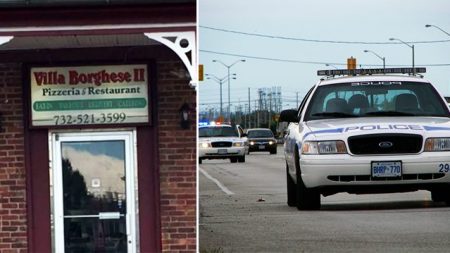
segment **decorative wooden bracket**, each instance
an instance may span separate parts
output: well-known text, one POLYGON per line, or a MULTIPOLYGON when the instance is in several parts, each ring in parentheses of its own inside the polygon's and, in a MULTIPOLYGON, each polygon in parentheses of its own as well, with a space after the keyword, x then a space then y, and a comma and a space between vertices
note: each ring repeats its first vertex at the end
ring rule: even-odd
POLYGON ((196 50, 196 36, 194 31, 189 31, 185 32, 173 32, 151 33, 144 33, 149 38, 155 40, 163 44, 168 47, 176 53, 180 58, 186 67, 188 71, 191 78, 190 85, 191 87, 195 88, 197 87, 198 77, 197 53, 196 50))

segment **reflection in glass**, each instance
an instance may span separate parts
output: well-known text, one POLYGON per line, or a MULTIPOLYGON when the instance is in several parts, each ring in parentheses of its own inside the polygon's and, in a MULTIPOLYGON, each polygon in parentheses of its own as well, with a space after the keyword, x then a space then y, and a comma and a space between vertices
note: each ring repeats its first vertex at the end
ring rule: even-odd
POLYGON ((125 141, 96 141, 94 142, 62 142, 61 146, 62 154, 63 186, 64 226, 64 230, 66 241, 66 252, 126 252, 126 225, 125 216, 126 212, 125 171, 125 141), (114 213, 116 217, 111 217, 101 220, 99 218, 100 213, 114 213))
POLYGON ((125 229, 125 219, 123 216, 121 219, 115 220, 100 220, 97 218, 66 218, 64 222, 66 243, 65 248, 65 253, 83 253, 94 252, 98 253, 123 252, 127 252, 126 236, 125 229))

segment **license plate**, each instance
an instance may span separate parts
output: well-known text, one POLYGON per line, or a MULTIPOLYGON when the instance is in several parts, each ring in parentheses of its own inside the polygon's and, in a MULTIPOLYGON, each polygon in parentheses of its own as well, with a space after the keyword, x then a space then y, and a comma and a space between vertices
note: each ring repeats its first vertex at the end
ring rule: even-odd
POLYGON ((401 177, 402 173, 402 162, 400 161, 379 161, 375 162, 371 162, 371 169, 372 177, 377 178, 384 178, 389 177, 387 178, 397 177, 401 177))
POLYGON ((264 145, 260 145, 259 148, 260 149, 265 149, 265 146, 264 145))
POLYGON ((218 149, 218 154, 227 154, 227 149, 218 149))

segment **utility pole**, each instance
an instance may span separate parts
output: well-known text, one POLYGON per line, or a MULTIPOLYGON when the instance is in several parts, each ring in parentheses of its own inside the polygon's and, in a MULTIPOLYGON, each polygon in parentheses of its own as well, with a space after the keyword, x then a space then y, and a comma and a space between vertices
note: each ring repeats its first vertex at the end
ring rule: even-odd
POLYGON ((248 128, 251 128, 251 113, 250 104, 251 106, 250 97, 250 86, 248 89, 248 119, 249 117, 248 124, 248 128))
MULTIPOLYGON (((242 109, 240 101, 240 97, 238 100, 238 109, 239 113, 238 116, 239 114, 238 121, 240 126, 242 124, 241 120, 242 122, 242 117, 241 119, 242 113, 242 109)), ((235 120, 237 121, 236 118, 235 120)))
POLYGON ((270 93, 268 94, 269 100, 269 105, 268 120, 268 128, 270 129, 271 124, 271 120, 272 104, 272 93, 270 93))
POLYGON ((299 103, 299 101, 298 96, 299 92, 296 92, 296 105, 298 109, 299 103))
POLYGON ((260 89, 258 90, 259 96, 259 104, 257 120, 258 124, 256 127, 260 127, 261 120, 260 117, 262 115, 260 115, 262 108, 262 95, 263 91, 260 89))
POLYGON ((255 104, 254 106, 255 110, 255 128, 259 126, 259 118, 258 107, 258 103, 256 99, 254 100, 255 104))

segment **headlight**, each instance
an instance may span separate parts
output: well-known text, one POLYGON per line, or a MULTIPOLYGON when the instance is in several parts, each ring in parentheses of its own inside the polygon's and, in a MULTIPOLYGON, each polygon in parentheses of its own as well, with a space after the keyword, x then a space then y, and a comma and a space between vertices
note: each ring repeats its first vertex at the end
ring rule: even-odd
POLYGON ((244 143, 242 142, 234 142, 233 145, 233 147, 243 147, 244 145, 244 143))
POLYGON ((256 143, 254 141, 250 141, 250 145, 254 145, 256 143))
POLYGON ((273 141, 269 141, 269 145, 273 145, 274 142, 273 141))
POLYGON ((201 148, 206 148, 211 147, 211 144, 207 142, 203 142, 199 143, 199 144, 201 148))
POLYGON ((346 154, 347 152, 345 144, 343 141, 307 141, 303 143, 302 148, 302 154, 346 154))
POLYGON ((425 146, 424 151, 450 151, 450 138, 428 138, 425 143, 425 146))

